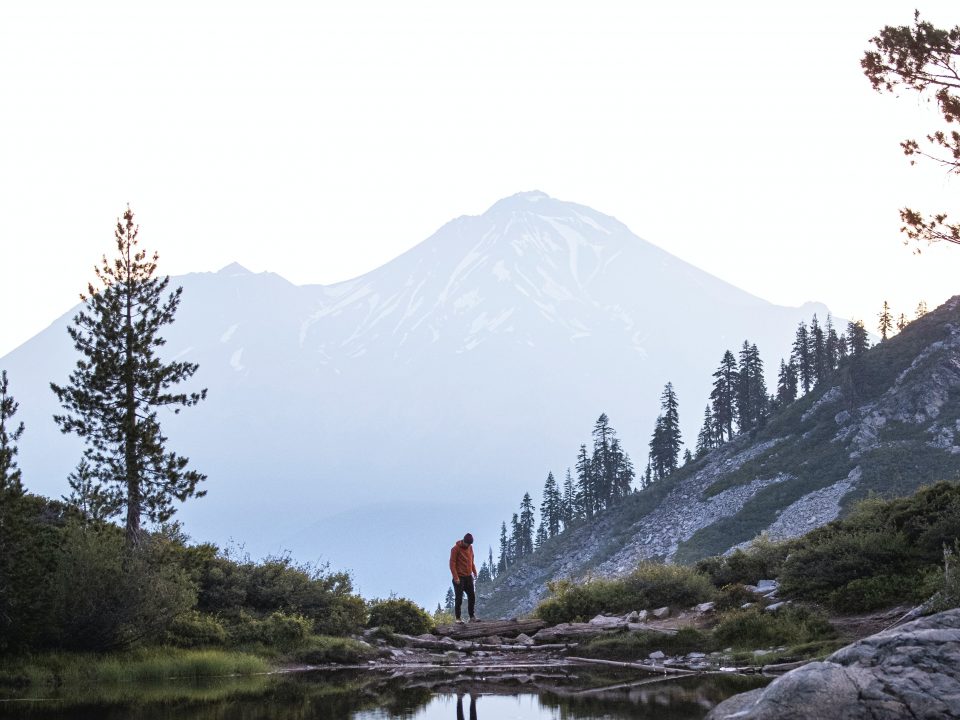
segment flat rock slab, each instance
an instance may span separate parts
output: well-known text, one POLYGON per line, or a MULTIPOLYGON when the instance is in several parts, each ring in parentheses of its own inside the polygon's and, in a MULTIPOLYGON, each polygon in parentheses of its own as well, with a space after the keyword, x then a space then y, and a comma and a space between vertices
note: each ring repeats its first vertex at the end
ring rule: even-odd
POLYGON ((508 638, 516 637, 521 634, 530 635, 545 627, 546 623, 541 620, 498 620, 494 621, 482 621, 438 626, 434 631, 436 635, 443 637, 449 637, 460 640, 498 636, 508 638))
POLYGON ((708 716, 708 720, 819 720, 823 718, 843 718, 847 720, 893 720, 897 718, 938 719, 960 718, 960 608, 924 618, 878 633, 839 650, 822 662, 809 663, 775 680, 767 687, 732 697, 715 707, 708 716))

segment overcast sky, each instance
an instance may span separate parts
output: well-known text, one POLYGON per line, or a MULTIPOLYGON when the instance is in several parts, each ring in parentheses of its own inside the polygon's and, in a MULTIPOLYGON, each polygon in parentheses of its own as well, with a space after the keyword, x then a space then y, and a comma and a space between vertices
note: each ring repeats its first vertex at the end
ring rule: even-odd
MULTIPOLYGON (((936 247, 916 256, 900 242, 898 207, 957 209, 957 185, 934 166, 909 167, 898 141, 935 128, 936 119, 916 97, 873 93, 858 64, 870 38, 885 24, 909 24, 915 2, 583 2, 183 2, 53 3, 23 0, 0 5, 0 356, 22 343, 75 303, 100 255, 112 249, 112 225, 129 201, 142 225, 142 243, 161 254, 161 270, 171 274, 215 270, 235 260, 255 271, 273 270, 296 283, 331 283, 373 270, 460 214, 479 214, 501 197, 532 188, 614 215, 642 237, 748 291, 779 304, 825 301, 838 316, 865 318, 872 329, 882 300, 910 316, 921 298, 933 307, 959 290, 960 246, 936 247)), ((960 23, 957 4, 937 0, 920 9, 940 26, 960 23)))

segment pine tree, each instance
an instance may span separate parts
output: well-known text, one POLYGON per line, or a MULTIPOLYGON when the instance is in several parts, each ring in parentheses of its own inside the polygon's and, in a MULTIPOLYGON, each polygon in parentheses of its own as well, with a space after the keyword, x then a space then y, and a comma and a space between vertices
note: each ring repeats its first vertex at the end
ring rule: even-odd
POLYGON ((844 334, 840 334, 837 343, 837 366, 848 357, 848 347, 847 336, 844 334))
POLYGON ((705 407, 703 424, 698 434, 696 446, 696 457, 699 458, 707 454, 709 450, 717 446, 717 442, 715 428, 715 421, 711 410, 711 406, 708 403, 705 407))
POLYGON ((740 431, 745 432, 761 427, 765 424, 767 414, 768 398, 764 376, 763 365, 757 346, 744 340, 739 357, 736 385, 737 417, 740 431))
POLYGON ((826 335, 820 326, 816 313, 812 318, 809 332, 810 350, 812 359, 813 373, 813 384, 816 385, 824 379, 827 373, 827 366, 826 335))
POLYGON ((519 526, 519 540, 520 542, 518 556, 525 557, 532 554, 535 528, 535 507, 528 491, 523 497, 520 505, 519 526))
POLYGON ((122 506, 122 497, 115 487, 103 486, 99 483, 85 457, 78 464, 76 468, 68 477, 68 484, 71 489, 70 495, 62 496, 63 501, 77 508, 85 518, 96 523, 105 521, 119 512, 122 506))
POLYGON ((677 397, 673 389, 672 383, 668 382, 661 396, 661 413, 657 418, 652 436, 649 445, 650 450, 649 459, 655 481, 661 479, 673 472, 679 465, 681 443, 677 397))
POLYGON ((477 585, 485 585, 492 582, 492 577, 490 568, 486 562, 484 561, 479 569, 477 577, 477 585))
POLYGON ((899 333, 905 328, 908 323, 903 313, 901 313, 898 318, 896 323, 896 327, 899 333))
POLYGON ((840 341, 832 322, 832 317, 828 312, 825 330, 825 341, 826 369, 831 372, 837 368, 840 353, 839 346, 840 341))
POLYGON ((693 461, 693 456, 689 448, 685 448, 683 456, 683 466, 693 461))
POLYGON ((612 482, 613 490, 613 500, 618 501, 625 497, 631 492, 635 476, 635 472, 633 464, 628 454, 622 448, 618 439, 614 436, 611 446, 611 454, 613 459, 614 475, 612 482))
POLYGON ((612 500, 614 475, 616 470, 611 453, 611 445, 615 435, 609 424, 609 417, 603 412, 596 422, 592 432, 593 442, 593 451, 590 463, 590 468, 592 472, 593 500, 593 511, 597 512, 609 505, 612 500))
POLYGON ((448 588, 447 591, 444 602, 444 608, 446 612, 450 613, 454 612, 455 606, 455 596, 452 588, 448 588))
POLYGON ((499 543, 500 547, 499 552, 499 557, 497 565, 497 574, 499 575, 506 571, 510 565, 510 545, 507 532, 506 522, 502 522, 501 526, 500 539, 499 543))
POLYGON ((534 541, 534 549, 539 550, 548 539, 547 528, 542 520, 538 525, 534 541))
POLYGON ((915 317, 918 318, 923 317, 927 312, 927 305, 925 301, 921 300, 918 304, 915 313, 915 317))
POLYGON ((563 520, 563 500, 552 472, 549 471, 544 487, 541 505, 541 521, 545 526, 549 537, 554 537, 559 534, 563 520))
MULTIPOLYGON (((726 440, 731 440, 733 436, 733 424, 736 418, 736 403, 735 399, 736 375, 736 360, 732 352, 727 350, 723 356, 720 366, 713 374, 714 382, 710 397, 714 417, 717 424, 726 434, 726 440)), ((720 439, 722 444, 723 437, 721 432, 720 439)))
POLYGON ((140 542, 142 516, 160 523, 174 515, 173 501, 205 495, 196 487, 206 476, 187 468, 188 459, 167 451, 158 419, 159 407, 177 412, 200 402, 207 392, 177 393, 171 389, 193 376, 199 366, 186 362, 162 363, 156 353, 165 342, 158 332, 174 321, 183 288, 178 288, 163 299, 170 277, 155 278, 158 257, 137 249, 138 230, 129 207, 114 230, 118 255, 112 263, 104 256, 95 273, 103 288, 96 289, 91 282, 82 308, 67 331, 81 357, 66 386, 50 385, 66 412, 54 418, 64 433, 75 433, 88 444, 85 456, 99 482, 118 490, 126 509, 125 529, 128 547, 140 542))
POLYGON ((791 359, 796 367, 799 380, 805 394, 809 392, 815 380, 815 375, 809 334, 805 323, 801 321, 798 326, 793 345, 791 359))
POLYGON ((878 327, 881 337, 881 341, 886 341, 894 326, 893 317, 888 303, 885 299, 881 313, 878 316, 878 327))
POLYGON ((576 491, 570 468, 568 467, 565 475, 563 494, 563 509, 562 518, 564 530, 572 525, 576 520, 578 516, 577 510, 576 491))
POLYGON ((581 444, 575 468, 577 475, 577 498, 578 516, 589 519, 593 515, 595 504, 595 496, 594 479, 590 459, 587 454, 586 445, 581 444))
POLYGON ((11 424, 19 406, 9 391, 7 371, 3 369, 0 373, 0 502, 7 499, 21 497, 24 493, 21 471, 18 467, 15 458, 18 453, 17 443, 22 436, 25 428, 22 422, 16 425, 11 424))
POLYGON ((857 357, 864 353, 869 347, 869 338, 862 321, 849 321, 846 333, 849 357, 857 357))
POLYGON ((523 556, 523 552, 525 548, 525 544, 522 537, 518 513, 513 513, 511 520, 510 530, 509 551, 509 557, 510 565, 514 564, 523 556))
POLYGON ((789 363, 782 359, 781 360, 778 378, 777 393, 776 398, 778 406, 784 406, 792 402, 796 399, 798 390, 798 381, 796 367, 792 358, 789 363))

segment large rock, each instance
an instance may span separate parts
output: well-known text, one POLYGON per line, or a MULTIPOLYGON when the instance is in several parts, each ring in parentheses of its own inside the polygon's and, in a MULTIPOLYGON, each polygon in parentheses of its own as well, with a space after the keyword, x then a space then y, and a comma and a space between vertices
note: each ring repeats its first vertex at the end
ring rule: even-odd
POLYGON ((730 698, 714 708, 708 716, 708 720, 819 720, 825 718, 842 718, 846 720, 892 720, 900 718, 929 719, 960 718, 960 608, 911 622, 900 627, 878 633, 839 650, 822 662, 810 663, 779 678, 766 687, 730 698))

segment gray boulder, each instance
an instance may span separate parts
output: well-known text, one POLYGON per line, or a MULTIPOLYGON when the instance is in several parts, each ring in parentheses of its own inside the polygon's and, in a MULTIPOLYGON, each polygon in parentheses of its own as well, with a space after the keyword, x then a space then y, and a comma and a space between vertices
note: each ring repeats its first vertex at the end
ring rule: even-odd
POLYGON ((897 718, 933 719, 960 718, 960 609, 955 609, 909 623, 871 636, 839 650, 822 662, 810 663, 775 680, 766 687, 729 698, 711 711, 707 720, 819 720, 823 718, 843 718, 847 720, 893 720, 897 718))

